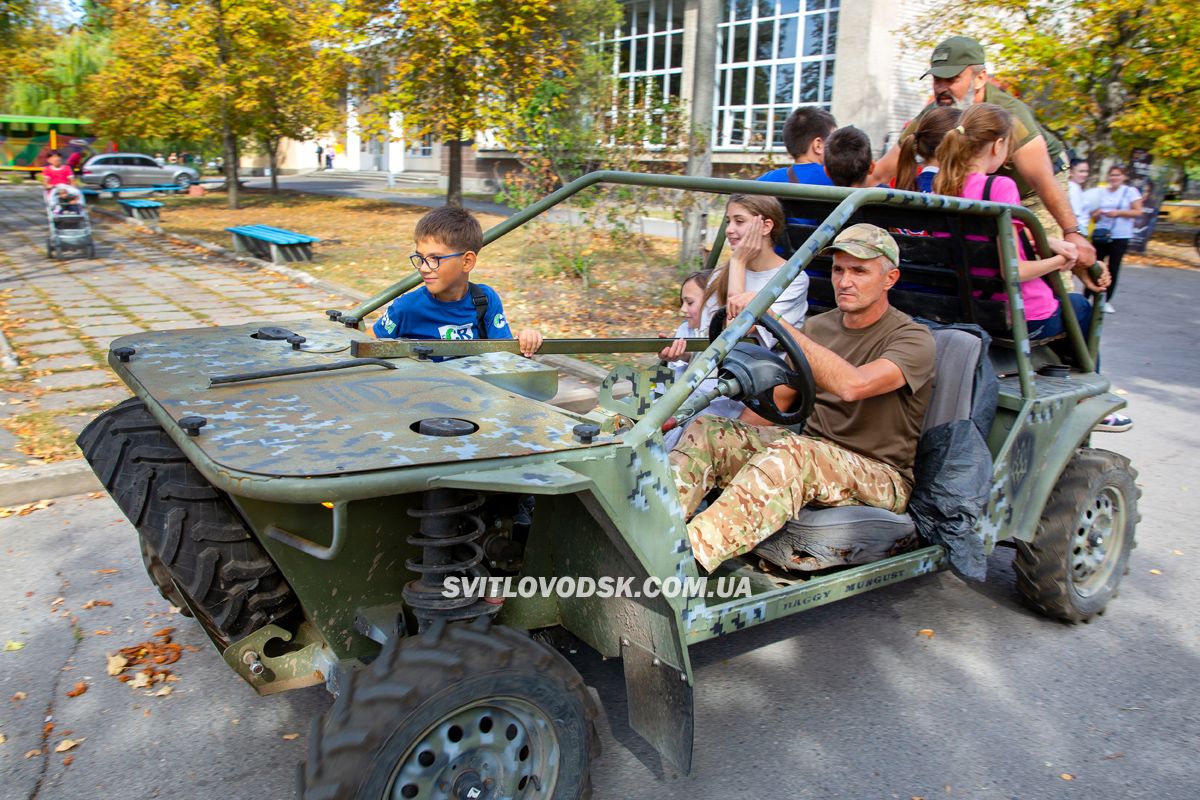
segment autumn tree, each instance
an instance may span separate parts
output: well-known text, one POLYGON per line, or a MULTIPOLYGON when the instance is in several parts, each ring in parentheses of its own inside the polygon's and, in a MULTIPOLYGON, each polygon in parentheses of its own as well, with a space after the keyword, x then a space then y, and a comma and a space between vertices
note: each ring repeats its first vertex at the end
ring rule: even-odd
POLYGON ((230 208, 238 208, 237 167, 243 140, 277 142, 281 136, 300 136, 314 120, 327 120, 325 107, 310 115, 296 110, 306 103, 324 104, 337 93, 328 88, 341 80, 340 61, 346 51, 339 46, 341 7, 331 0, 181 0, 115 0, 112 5, 112 55, 104 70, 90 81, 92 117, 105 133, 148 138, 170 136, 197 141, 219 139, 223 153, 230 208))
POLYGON ((373 61, 359 82, 360 87, 377 89, 359 107, 359 125, 365 135, 390 136, 392 118, 401 113, 406 131, 415 136, 431 134, 448 145, 449 154, 448 204, 461 205, 462 142, 480 131, 506 128, 523 113, 546 78, 572 74, 587 53, 587 45, 614 23, 619 9, 615 0, 523 0, 515 4, 484 0, 395 0, 388 13, 377 17, 372 27, 373 61))
POLYGON ((1161 157, 1190 162, 1200 157, 1200 116, 1193 111, 1200 96, 1200 17, 1192 0, 948 0, 937 4, 915 24, 901 34, 928 48, 948 34, 973 35, 985 44, 991 63, 988 68, 1035 107, 1040 121, 1071 144, 1084 145, 1091 160, 1128 152, 1130 146, 1148 147, 1161 157))

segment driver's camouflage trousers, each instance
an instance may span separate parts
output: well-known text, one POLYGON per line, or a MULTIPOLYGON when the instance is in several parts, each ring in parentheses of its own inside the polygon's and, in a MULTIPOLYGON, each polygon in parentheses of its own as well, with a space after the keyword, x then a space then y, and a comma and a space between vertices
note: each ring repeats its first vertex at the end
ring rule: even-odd
POLYGON ((906 509, 911 487, 895 468, 815 437, 796 435, 781 427, 756 427, 722 417, 702 416, 689 426, 669 456, 685 516, 693 513, 703 498, 714 488, 724 488, 720 497, 686 525, 695 557, 706 570, 713 571, 722 561, 747 552, 785 525, 804 506, 870 505, 901 514, 906 509))

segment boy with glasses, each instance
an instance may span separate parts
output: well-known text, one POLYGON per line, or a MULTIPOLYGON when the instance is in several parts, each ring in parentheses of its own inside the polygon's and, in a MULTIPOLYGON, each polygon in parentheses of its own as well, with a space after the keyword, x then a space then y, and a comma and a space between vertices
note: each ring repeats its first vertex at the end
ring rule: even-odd
MULTIPOLYGON (((513 338, 499 296, 490 286, 469 282, 469 274, 476 264, 478 251, 483 247, 483 232, 477 220, 465 209, 447 206, 429 212, 418 221, 414 234, 416 250, 409 259, 423 279, 423 285, 396 298, 372 328, 377 338, 434 339, 457 340, 513 338)), ((536 330, 526 328, 516 335, 522 354, 529 357, 540 348, 544 337, 536 330)))

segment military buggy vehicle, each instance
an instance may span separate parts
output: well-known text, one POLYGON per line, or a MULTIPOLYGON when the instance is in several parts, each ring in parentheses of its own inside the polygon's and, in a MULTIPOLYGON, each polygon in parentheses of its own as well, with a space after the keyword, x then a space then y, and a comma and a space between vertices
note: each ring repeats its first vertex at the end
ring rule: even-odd
MULTIPOLYGON (((694 192, 772 194, 784 200, 790 218, 822 221, 789 226, 794 255, 747 309, 711 338, 688 343, 698 353, 677 384, 654 370, 616 368, 601 387, 600 408, 580 414, 546 404, 556 394, 557 370, 517 355, 515 342, 377 341, 363 331, 363 318, 418 282, 411 276, 352 310, 282 328, 265 319, 238 326, 142 333, 115 340, 108 362, 137 396, 100 415, 78 438, 101 481, 137 529, 148 574, 166 598, 198 620, 231 669, 261 695, 322 683, 338 698, 313 726, 299 793, 305 798, 573 798, 587 795, 598 705, 569 661, 529 631, 563 629, 605 656, 623 659, 631 727, 681 770, 690 770, 693 725, 690 646, 740 629, 953 566, 978 578, 987 554, 999 544, 1015 546, 1018 591, 1039 612, 1071 623, 1102 613, 1126 569, 1138 517, 1134 473, 1125 457, 1089 446, 1090 431, 1101 418, 1124 405, 1095 368, 1101 315, 1094 315, 1087 341, 1071 315, 1059 341, 1030 342, 1018 290, 1012 220, 1024 220, 1044 253, 1045 237, 1030 212, 1011 206, 878 188, 857 190, 742 181, 600 172, 583 177, 487 232, 490 243, 585 188, 602 182, 694 192), (918 457, 918 483, 931 491, 917 518, 862 507, 810 510, 748 556, 726 562, 711 577, 748 578, 751 597, 518 597, 443 595, 444 576, 690 579, 698 577, 661 433, 695 413, 713 396, 692 389, 717 368, 720 388, 780 423, 800 423, 814 391, 802 355, 786 335, 778 336, 793 360, 741 341, 800 270, 809 270, 812 312, 834 305, 828 258, 817 255, 844 226, 861 220, 900 231, 901 281, 890 295, 893 306, 937 324, 937 382, 918 457), (805 552, 825 545, 841 554, 845 565, 797 572, 805 552), (878 552, 848 552, 845 531, 884 529, 878 552), (801 389, 799 411, 775 409, 770 389, 783 382, 801 389), (981 478, 976 497, 938 472, 946 467, 981 478), (976 277, 970 268, 990 265, 1003 277, 976 277), (924 445, 947 429, 941 449, 924 445)), ((543 353, 658 352, 659 339, 547 340, 543 353)))

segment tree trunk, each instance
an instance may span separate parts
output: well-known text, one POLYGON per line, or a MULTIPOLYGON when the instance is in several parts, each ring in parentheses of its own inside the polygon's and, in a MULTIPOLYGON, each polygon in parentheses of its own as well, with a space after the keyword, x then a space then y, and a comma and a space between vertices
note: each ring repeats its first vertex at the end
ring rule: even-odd
POLYGON ((462 207, 462 146, 461 135, 457 135, 447 143, 449 158, 447 194, 446 201, 447 205, 458 207, 462 207))
POLYGON ((239 156, 237 142, 237 138, 227 123, 222 133, 223 148, 225 161, 225 171, 228 202, 228 208, 236 210, 239 206, 238 163, 239 156))
POLYGON ((277 169, 279 138, 271 138, 269 137, 263 140, 268 154, 271 183, 271 193, 278 193, 277 169))
MULTIPOLYGON (((697 0, 698 22, 695 43, 695 55, 693 77, 693 96, 689 109, 689 141, 686 171, 687 176, 712 177, 712 121, 716 55, 717 30, 721 12, 720 0, 697 0)), ((681 270, 691 271, 700 268, 704 260, 704 248, 707 242, 707 202, 698 202, 695 193, 688 201, 684 214, 682 235, 678 263, 681 270)))

